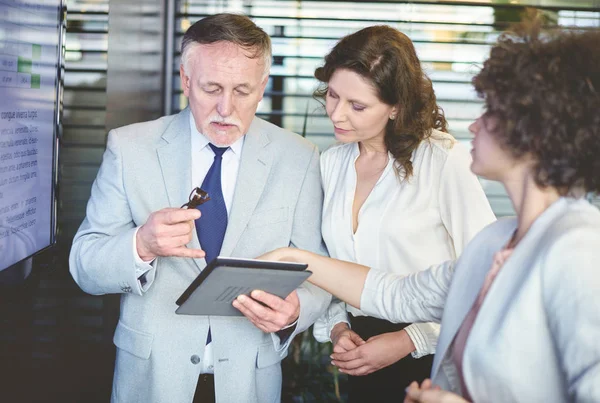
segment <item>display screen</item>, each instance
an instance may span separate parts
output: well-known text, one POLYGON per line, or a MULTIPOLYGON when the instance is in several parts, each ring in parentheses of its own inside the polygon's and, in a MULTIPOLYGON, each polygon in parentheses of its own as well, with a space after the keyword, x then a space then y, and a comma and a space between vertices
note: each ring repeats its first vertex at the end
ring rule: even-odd
POLYGON ((55 237, 55 213, 56 141, 61 91, 61 61, 63 33, 62 1, 52 0, 0 0, 0 227, 0 271, 7 268, 53 244, 55 237))

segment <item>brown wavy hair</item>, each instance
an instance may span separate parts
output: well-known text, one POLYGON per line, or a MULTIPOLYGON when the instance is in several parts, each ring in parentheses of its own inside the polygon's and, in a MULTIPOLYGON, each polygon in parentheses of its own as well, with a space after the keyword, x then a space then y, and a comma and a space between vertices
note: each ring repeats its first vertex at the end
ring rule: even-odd
POLYGON ((511 32, 502 35, 496 45, 492 47, 489 59, 484 63, 483 68, 472 80, 478 94, 485 99, 487 113, 498 117, 502 126, 492 132, 503 146, 517 158, 528 155, 535 160, 535 181, 541 187, 554 186, 563 196, 576 188, 598 193, 600 188, 600 30, 568 31, 557 29, 543 31, 540 18, 530 16, 527 21, 514 28, 511 32))
POLYGON ((385 145, 404 172, 405 179, 414 173, 411 160, 412 153, 422 141, 430 136, 433 128, 447 132, 447 123, 442 109, 438 106, 431 81, 424 72, 411 40, 405 35, 392 27, 384 25, 378 25, 365 28, 342 38, 325 58, 324 65, 316 69, 314 75, 321 83, 313 95, 320 100, 324 100, 328 89, 327 84, 336 70, 341 68, 352 71, 369 80, 377 91, 380 100, 386 104, 399 107, 399 112, 396 118, 388 121, 385 130, 385 145))

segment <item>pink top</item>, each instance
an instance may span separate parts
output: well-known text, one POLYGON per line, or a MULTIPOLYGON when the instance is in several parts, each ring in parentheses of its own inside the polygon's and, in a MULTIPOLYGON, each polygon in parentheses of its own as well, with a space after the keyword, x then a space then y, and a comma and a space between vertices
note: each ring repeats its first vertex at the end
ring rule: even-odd
POLYGON ((485 280, 479 293, 471 309, 465 318, 455 337, 452 353, 452 359, 457 368, 464 398, 472 402, 472 400, 464 381, 463 370, 462 366, 465 347, 469 334, 485 297, 488 292, 491 285, 504 263, 512 253, 514 249, 503 248, 495 254, 491 268, 486 276, 485 280))

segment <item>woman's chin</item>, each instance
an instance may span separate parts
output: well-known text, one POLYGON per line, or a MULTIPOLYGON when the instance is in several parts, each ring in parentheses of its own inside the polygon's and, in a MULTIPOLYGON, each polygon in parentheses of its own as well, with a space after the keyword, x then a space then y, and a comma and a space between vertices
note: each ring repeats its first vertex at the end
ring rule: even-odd
POLYGON ((345 143, 351 143, 355 142, 352 138, 346 135, 342 134, 335 133, 335 137, 338 142, 345 143))
POLYGON ((499 181, 498 175, 494 175, 493 173, 488 170, 487 171, 480 166, 478 166, 475 162, 471 164, 471 168, 470 168, 472 173, 481 178, 486 180, 499 181))
POLYGON ((478 176, 483 176, 482 172, 480 167, 476 160, 474 159, 471 164, 470 169, 472 172, 474 174, 478 176))

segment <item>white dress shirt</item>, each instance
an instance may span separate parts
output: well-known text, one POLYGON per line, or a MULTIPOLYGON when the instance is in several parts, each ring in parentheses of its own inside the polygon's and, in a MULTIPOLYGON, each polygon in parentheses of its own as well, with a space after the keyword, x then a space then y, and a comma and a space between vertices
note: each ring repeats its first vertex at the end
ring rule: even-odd
MULTIPOLYGON (((356 184, 355 162, 359 155, 358 143, 335 145, 324 152, 321 157, 321 171, 325 196, 323 211, 322 234, 331 257, 354 262, 387 271, 406 275, 423 270, 432 265, 457 257, 472 237, 495 218, 478 179, 470 170, 471 158, 468 150, 449 135, 435 130, 430 139, 422 142, 412 154, 413 174, 408 180, 403 180, 394 169, 395 161, 391 153, 386 167, 359 212, 357 232, 353 234, 352 219, 352 209, 356 184)), ((321 342, 330 341, 331 329, 339 322, 348 322, 347 311, 356 316, 366 315, 362 311, 338 301, 331 304, 326 314, 314 324, 314 337, 321 342)), ((434 353, 439 335, 439 325, 432 323, 411 324, 405 329, 416 347, 415 358, 434 353)))
MULTIPOLYGON (((196 187, 200 187, 205 177, 213 163, 215 154, 209 146, 209 139, 198 131, 192 114, 190 112, 191 145, 192 177, 192 182, 189 187, 190 191, 196 187)), ((229 216, 236 185, 242 150, 245 137, 244 135, 235 142, 223 153, 221 169, 221 183, 223 196, 227 211, 229 216)), ((144 276, 151 268, 152 261, 144 263, 137 253, 136 240, 137 229, 133 241, 134 255, 137 264, 136 273, 143 287, 145 283, 144 276)), ((205 346, 202 373, 214 373, 212 343, 205 346)))

